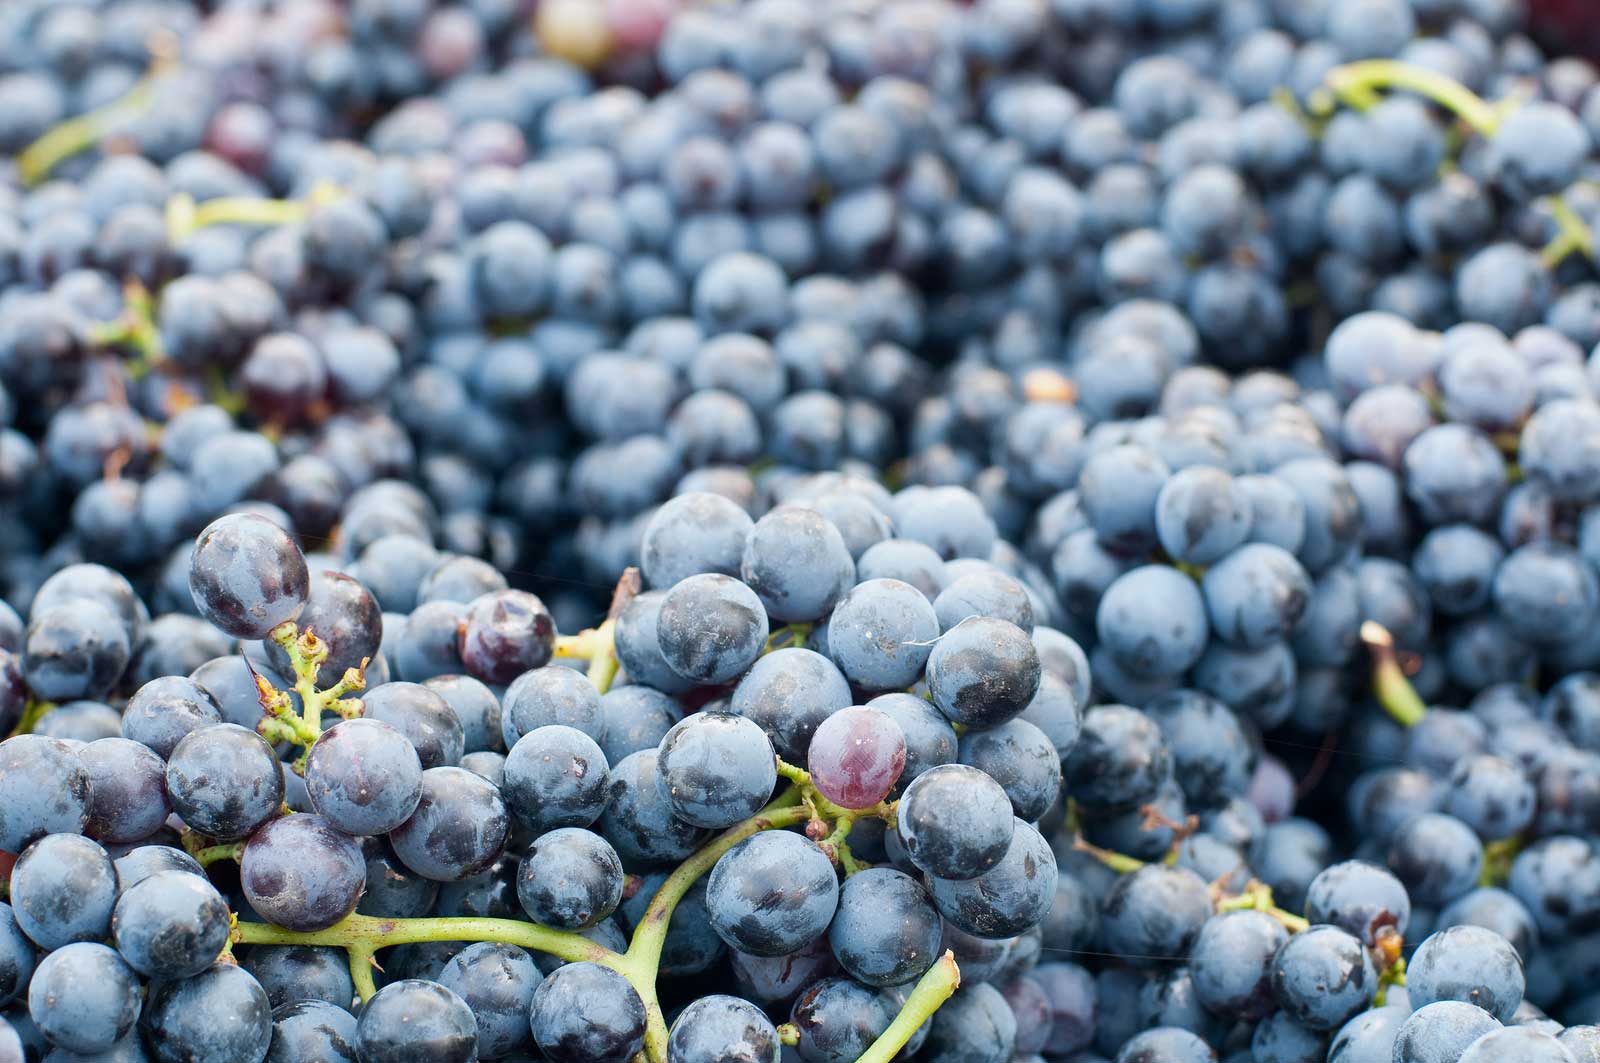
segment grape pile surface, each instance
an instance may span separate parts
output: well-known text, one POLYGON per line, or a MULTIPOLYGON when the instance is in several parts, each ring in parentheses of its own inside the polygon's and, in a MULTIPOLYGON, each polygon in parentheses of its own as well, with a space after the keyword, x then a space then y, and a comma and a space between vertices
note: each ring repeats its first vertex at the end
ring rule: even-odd
POLYGON ((0 15, 0 1063, 1600 1063, 1600 69, 1562 48, 1521 0, 229 0, 7 0, 0 15))

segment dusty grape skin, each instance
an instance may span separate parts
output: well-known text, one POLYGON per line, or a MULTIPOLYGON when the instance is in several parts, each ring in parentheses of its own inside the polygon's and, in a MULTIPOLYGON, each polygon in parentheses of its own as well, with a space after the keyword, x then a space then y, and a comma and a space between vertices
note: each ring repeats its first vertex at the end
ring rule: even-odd
POLYGON ((441 1063, 470 1063, 477 1058, 477 1026, 471 1010, 454 992, 434 982, 404 979, 386 986, 368 1002, 358 1020, 355 1038, 358 1058, 373 1063, 402 1063, 407 1060, 424 1058, 441 1063))
POLYGON ((146 1002, 143 1019, 146 1036, 158 1060, 164 1063, 205 1059, 258 1059, 264 1056, 270 1044, 272 1027, 271 1010, 265 991, 245 970, 232 964, 216 963, 190 979, 156 984, 146 1002))
POLYGON ((60 740, 34 735, 18 735, 0 742, 0 849, 19 854, 28 844, 50 833, 81 833, 89 821, 92 805, 92 778, 71 747, 60 740))
POLYGON ((727 828, 755 814, 771 797, 777 782, 776 762, 771 743, 758 725, 740 715, 702 710, 674 725, 659 742, 657 760, 657 784, 662 798, 671 805, 674 817, 696 826, 708 828, 727 828))
POLYGON ((754 591, 734 578, 713 574, 702 574, 683 580, 666 593, 657 622, 657 641, 668 665, 681 677, 707 686, 729 682, 744 673, 758 658, 768 636, 768 617, 754 591))
POLYGON ((645 1028, 645 1009, 638 995, 620 974, 591 963, 566 964, 540 982, 532 1000, 530 1022, 535 1043, 552 1063, 626 1063, 642 1045, 645 1028))
POLYGON ((110 856, 95 842, 75 834, 50 835, 30 845, 18 858, 10 874, 10 900, 17 925, 36 944, 45 949, 55 949, 74 942, 102 940, 107 937, 117 888, 116 874, 110 856))
POLYGON ((310 579, 304 556, 287 534, 266 518, 252 514, 233 514, 214 521, 197 538, 190 562, 189 586, 202 615, 228 634, 241 639, 262 639, 277 625, 299 617, 310 593, 310 579))
POLYGON ((109 1050, 132 1029, 141 1012, 139 977, 115 951, 97 943, 79 942, 56 950, 42 959, 29 986, 28 1009, 33 1020, 52 1042, 67 1050, 88 1054, 109 1050))
POLYGON ((255 733, 225 722, 196 730, 179 742, 167 764, 167 788, 174 808, 187 824, 207 835, 224 840, 243 838, 275 814, 284 799, 284 781, 271 747, 255 733))
POLYGON ((975 616, 961 622, 936 643, 927 660, 926 678, 934 703, 952 722, 979 727, 993 727, 1023 713, 1037 691, 1041 669, 1037 652, 1024 631, 1005 621, 975 616))
POLYGON ((511 815, 524 827, 537 833, 560 827, 588 827, 598 819, 606 807, 610 770, 602 750, 589 736, 573 728, 553 725, 537 728, 521 736, 506 758, 500 789, 511 815))
POLYGON ((792 952, 824 933, 835 913, 839 894, 837 875, 831 862, 814 843, 797 835, 769 831, 749 838, 724 853, 710 873, 707 890, 707 907, 712 926, 731 947, 759 956, 774 956, 792 952))
POLYGON ((356 840, 337 831, 322 815, 297 814, 272 821, 255 832, 247 843, 240 861, 240 882, 253 908, 269 921, 291 930, 318 931, 337 923, 354 910, 365 885, 366 864, 356 840))
POLYGON ((948 880, 929 875, 928 886, 935 905, 947 920, 968 933, 986 937, 1011 937, 1037 924, 1048 911, 1055 892, 1057 869, 1054 855, 1043 835, 1020 819, 1015 821, 1012 839, 1004 856, 992 867, 974 879, 948 880))
POLYGON ((227 904, 206 879, 183 871, 165 871, 151 876, 122 891, 114 910, 110 929, 117 948, 128 964, 149 978, 188 978, 211 966, 227 941, 230 928, 227 904))
POLYGON ((336 829, 350 835, 373 835, 389 832, 410 817, 421 798, 423 768, 415 749, 401 732, 379 719, 345 720, 326 730, 310 750, 305 771, 306 790, 313 807, 336 829))
POLYGON ((615 851, 602 837, 582 828, 566 827, 551 831, 535 840, 520 864, 517 879, 517 893, 523 909, 535 922, 561 930, 584 930, 609 917, 621 901, 625 874, 615 851))
POLYGON ((460 767, 438 767, 423 771, 423 795, 411 817, 387 835, 399 858, 413 871, 426 878, 441 882, 456 882, 485 870, 499 856, 509 829, 509 817, 497 789, 485 779, 460 767))
POLYGON ((533 994, 543 976, 527 952, 515 946, 491 942, 481 942, 468 946, 451 958, 439 976, 439 983, 462 998, 472 1011, 477 1025, 477 1043, 480 1054, 498 1057, 529 1046, 531 1037, 528 1016, 533 994))
POLYGON ((678 819, 672 815, 670 804, 661 797, 656 749, 650 749, 631 754, 612 767, 608 784, 608 804, 599 821, 600 832, 613 844, 626 870, 637 872, 682 861, 706 839, 708 832, 678 819))
POLYGON ((944 879, 974 878, 996 865, 1010 848, 1015 822, 1009 799, 1001 787, 978 769, 963 765, 943 765, 925 772, 905 791, 899 807, 898 834, 910 859, 919 869, 944 879))
POLYGON ((914 878, 889 868, 870 868, 848 878, 840 890, 838 908, 827 933, 833 952, 849 975, 870 986, 905 985, 921 976, 937 957, 941 930, 939 916, 926 891, 914 878))

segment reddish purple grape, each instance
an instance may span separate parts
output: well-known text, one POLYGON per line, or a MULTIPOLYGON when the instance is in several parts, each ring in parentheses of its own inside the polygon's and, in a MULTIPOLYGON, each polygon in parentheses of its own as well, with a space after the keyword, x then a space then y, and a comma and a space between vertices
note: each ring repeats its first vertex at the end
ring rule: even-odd
POLYGON ((903 731, 889 715, 876 708, 854 706, 839 711, 825 719, 815 732, 809 746, 808 765, 813 784, 824 797, 843 808, 852 809, 867 808, 885 799, 900 776, 906 763, 906 741, 903 731))

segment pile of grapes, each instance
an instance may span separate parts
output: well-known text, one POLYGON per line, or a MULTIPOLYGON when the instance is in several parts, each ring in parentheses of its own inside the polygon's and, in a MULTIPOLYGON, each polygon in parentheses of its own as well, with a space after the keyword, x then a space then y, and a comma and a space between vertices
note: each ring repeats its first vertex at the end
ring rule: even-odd
POLYGON ((1600 1063, 1600 68, 1546 49, 1520 0, 0 0, 0 1063, 1600 1063))

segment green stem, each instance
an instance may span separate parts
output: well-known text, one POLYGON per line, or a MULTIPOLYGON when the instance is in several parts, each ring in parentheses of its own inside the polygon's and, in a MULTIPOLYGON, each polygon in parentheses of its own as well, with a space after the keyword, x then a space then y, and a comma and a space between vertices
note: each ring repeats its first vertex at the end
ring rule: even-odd
POLYGON ((56 703, 32 698, 28 698, 21 718, 9 737, 32 733, 42 718, 57 707, 56 703))
POLYGON ((1512 866, 1515 859, 1524 846, 1524 840, 1518 835, 1489 842, 1484 846, 1484 856, 1478 884, 1485 887, 1501 886, 1509 879, 1512 866))
POLYGON ((635 986, 646 1008, 645 1053, 650 1060, 666 1060, 668 1031, 656 988, 656 978, 672 915, 677 905, 699 879, 710 871, 720 857, 740 842, 763 831, 788 827, 804 821, 809 812, 801 805, 799 789, 791 788, 786 790, 755 816, 724 832, 674 870, 655 895, 637 925, 627 953, 618 969, 635 986))
POLYGON ((577 934, 556 930, 519 920, 481 917, 452 917, 392 919, 353 914, 328 929, 308 932, 292 931, 263 923, 239 922, 234 939, 240 944, 332 946, 372 954, 378 949, 395 945, 440 941, 491 941, 513 944, 526 949, 548 953, 570 962, 592 962, 623 972, 624 957, 577 934))
POLYGON ((1385 710, 1395 721, 1407 728, 1417 726, 1428 712, 1427 707, 1410 683, 1395 654, 1392 635, 1381 625, 1370 620, 1363 623, 1359 634, 1366 644, 1373 659, 1373 693, 1385 710))
POLYGON ((1380 974, 1379 986, 1374 999, 1374 1007, 1384 1007, 1387 999, 1387 991, 1390 986, 1403 986, 1407 985, 1406 968, 1406 960, 1402 957, 1398 957, 1393 964, 1383 970, 1380 974))
POLYGON ((1145 862, 1130 856, 1094 845, 1080 835, 1074 839, 1073 847, 1078 850, 1087 853, 1118 874, 1130 874, 1146 866, 1145 862))
POLYGON ((916 1032, 956 990, 960 983, 960 972, 952 952, 948 950, 921 978, 892 1023, 878 1039, 857 1059, 855 1063, 890 1063, 916 1032))
POLYGON ((1592 259, 1595 253, 1594 236, 1589 227, 1560 195, 1549 197, 1548 202, 1552 216, 1558 227, 1557 233, 1541 252, 1541 259, 1546 268, 1554 270, 1570 253, 1579 252, 1592 259))
POLYGON ((349 948, 347 952, 348 965, 354 987, 362 1003, 368 1002, 377 992, 373 976, 376 963, 373 949, 363 946, 349 948))
POLYGON ((1215 901, 1214 907, 1217 912, 1241 910, 1254 910, 1261 911, 1273 917, 1291 933, 1299 933, 1309 928, 1310 924, 1307 919, 1275 906, 1271 889, 1263 883, 1252 881, 1242 893, 1236 896, 1222 898, 1215 901))
POLYGON ((231 860, 238 862, 242 857, 244 846, 243 842, 220 844, 199 849, 191 853, 192 857, 204 867, 225 860, 231 860))
POLYGON ((166 72, 167 64, 158 58, 151 71, 122 96, 98 108, 57 124, 28 146, 17 158, 19 176, 28 187, 40 183, 62 162, 91 148, 121 125, 147 112, 153 102, 155 84, 166 72))
POLYGON ((273 629, 268 636, 283 649, 289 658, 294 679, 294 689, 301 699, 301 713, 296 715, 287 696, 258 675, 257 682, 265 715, 257 729, 271 741, 287 740, 304 748, 294 765, 295 770, 303 774, 307 755, 322 733, 322 718, 329 710, 347 719, 359 716, 362 707, 360 700, 345 696, 363 689, 366 660, 357 668, 349 668, 332 687, 318 688, 317 683, 321 666, 329 654, 329 647, 309 628, 302 632, 293 622, 286 622, 273 629))
POLYGON ((1361 61, 1336 67, 1328 72, 1325 83, 1341 101, 1356 110, 1366 110, 1380 102, 1379 89, 1403 89, 1425 97, 1453 112, 1481 135, 1491 138, 1497 131, 1503 116, 1499 110, 1453 79, 1426 68, 1394 60, 1376 59, 1361 61))
POLYGON ((809 623, 793 623, 778 628, 771 632, 762 651, 763 655, 773 652, 778 649, 803 646, 814 626, 809 623))

